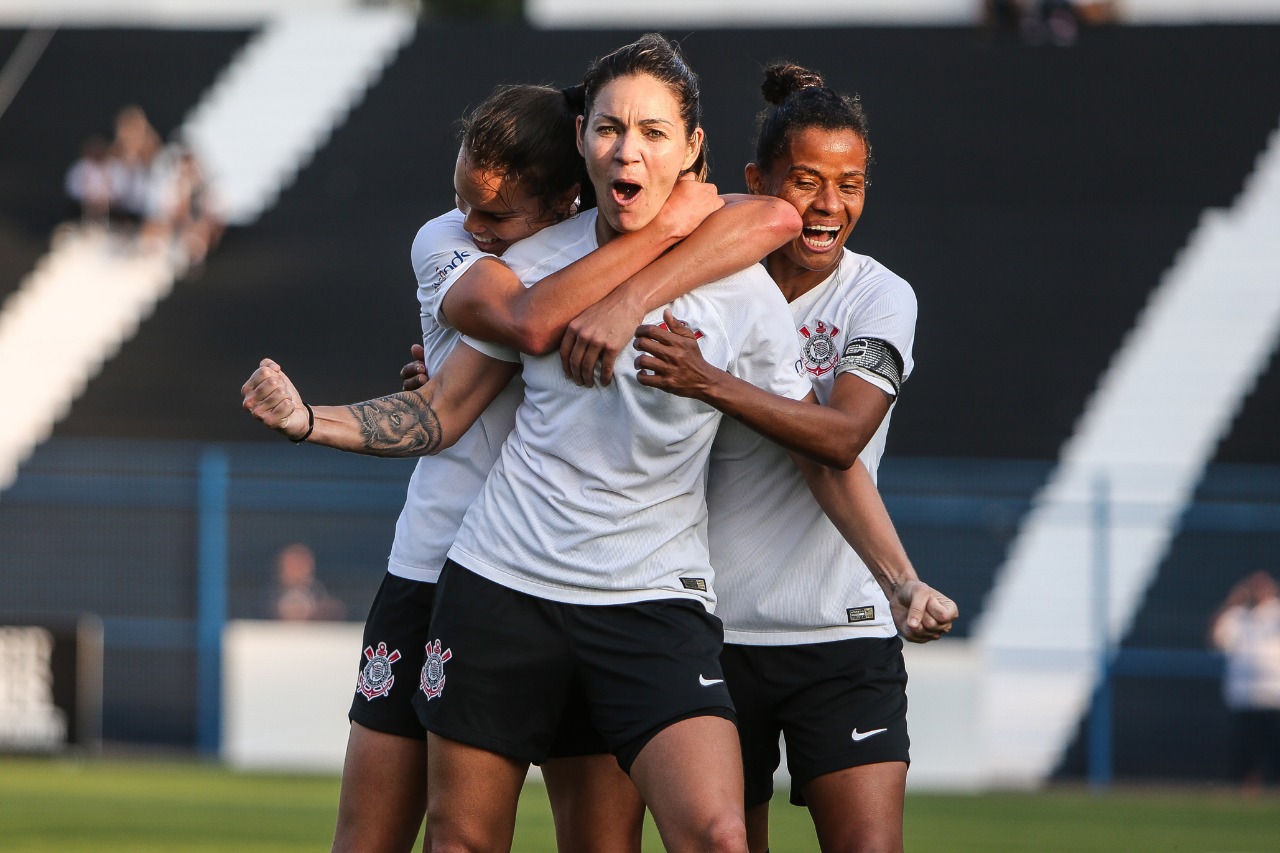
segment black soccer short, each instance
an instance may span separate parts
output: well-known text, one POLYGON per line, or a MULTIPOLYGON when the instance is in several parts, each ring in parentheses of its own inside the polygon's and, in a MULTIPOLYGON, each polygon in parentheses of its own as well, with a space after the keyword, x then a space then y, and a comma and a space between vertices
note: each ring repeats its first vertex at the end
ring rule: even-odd
POLYGON ((419 674, 423 665, 436 587, 434 583, 411 580, 387 573, 375 597, 365 624, 356 689, 349 715, 351 721, 376 731, 418 739, 425 738, 425 731, 412 706, 412 698, 419 685, 419 674))
POLYGON ((803 786, 817 777, 846 768, 890 761, 909 761, 909 741, 906 724, 906 672, 899 637, 855 639, 824 643, 783 646, 726 645, 722 654, 723 667, 737 712, 746 784, 745 804, 749 809, 772 799, 773 775, 779 763, 779 733, 785 736, 792 804, 804 805, 803 786))
POLYGON ((444 737, 537 764, 557 755, 584 754, 565 750, 563 729, 575 693, 581 689, 592 723, 625 771, 646 743, 666 726, 686 717, 709 715, 733 719, 732 703, 718 661, 723 638, 720 622, 695 600, 671 599, 620 605, 574 605, 538 598, 498 585, 450 561, 441 576, 426 665, 413 701, 427 730, 444 737))

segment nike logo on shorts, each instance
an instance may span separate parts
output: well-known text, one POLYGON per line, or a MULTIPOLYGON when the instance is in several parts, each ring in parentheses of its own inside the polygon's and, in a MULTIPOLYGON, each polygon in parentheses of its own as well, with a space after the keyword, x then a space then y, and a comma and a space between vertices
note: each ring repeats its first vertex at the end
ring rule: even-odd
POLYGON ((724 679, 708 679, 700 674, 699 677, 699 685, 706 687, 724 683, 724 679))
POLYGON ((887 731, 887 728, 881 728, 865 732, 859 732, 856 727, 852 732, 852 740, 855 742, 859 742, 873 736, 887 731))

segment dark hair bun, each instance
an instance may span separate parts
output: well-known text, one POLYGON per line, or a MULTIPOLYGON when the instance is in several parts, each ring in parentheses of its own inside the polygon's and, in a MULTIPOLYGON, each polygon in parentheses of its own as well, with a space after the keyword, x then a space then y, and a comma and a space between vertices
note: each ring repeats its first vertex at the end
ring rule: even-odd
POLYGON ((764 80, 761 87, 762 94, 767 102, 773 105, 779 105, 792 93, 808 87, 821 87, 825 85, 822 76, 819 72, 788 62, 779 62, 766 67, 764 80))
POLYGON ((580 114, 584 112, 585 104, 585 87, 582 83, 559 90, 569 105, 571 111, 576 114, 580 114))

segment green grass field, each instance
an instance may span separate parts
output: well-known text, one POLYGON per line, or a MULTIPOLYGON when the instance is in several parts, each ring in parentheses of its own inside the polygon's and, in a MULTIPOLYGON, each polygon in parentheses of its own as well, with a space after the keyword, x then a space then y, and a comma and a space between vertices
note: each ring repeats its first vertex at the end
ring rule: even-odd
MULTIPOLYGON (((0 850, 10 853, 99 851, 228 853, 313 851, 329 849, 338 787, 337 777, 236 773, 212 764, 109 761, 82 762, 0 758, 0 850)), ((1280 850, 1280 798, 1274 794, 1248 800, 1227 789, 1185 790, 1120 790, 1101 797, 1073 790, 1034 794, 910 795, 907 804, 907 850, 937 853, 1069 853, 1184 851, 1188 853, 1262 853, 1280 850)), ((554 840, 545 794, 539 786, 530 786, 522 797, 515 849, 518 853, 552 853, 554 840)), ((806 812, 777 798, 771 819, 773 853, 801 853, 818 850, 806 812)), ((661 850, 652 825, 646 833, 646 852, 661 850)))

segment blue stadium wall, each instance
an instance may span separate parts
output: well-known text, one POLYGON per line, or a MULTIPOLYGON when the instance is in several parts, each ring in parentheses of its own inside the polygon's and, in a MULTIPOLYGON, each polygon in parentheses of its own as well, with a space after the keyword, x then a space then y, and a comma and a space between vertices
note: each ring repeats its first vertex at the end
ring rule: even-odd
MULTIPOLYGON (((783 56, 819 68, 836 88, 860 92, 870 114, 875 158, 867 207, 851 243, 909 279, 920 300, 916 368, 895 415, 882 486, 918 568, 975 616, 1031 495, 1043 482, 1099 376, 1205 208, 1229 206, 1280 116, 1280 27, 1215 27, 1090 29, 1073 48, 1034 47, 963 28, 680 32, 692 64, 702 74, 714 178, 726 192, 742 190, 742 165, 751 158, 761 65, 783 56), (942 520, 929 501, 978 495, 980 524, 942 520)), ((38 478, 147 443, 157 464, 189 471, 194 443, 218 443, 247 471, 286 451, 310 463, 324 453, 271 445, 238 407, 238 387, 260 356, 272 355, 315 400, 360 400, 389 390, 419 327, 407 249, 419 224, 451 206, 457 118, 500 81, 573 82, 592 57, 635 36, 634 32, 535 32, 520 27, 424 27, 271 211, 252 227, 232 229, 198 278, 181 285, 96 379, 0 504, 0 593, 8 609, 109 608, 116 619, 190 615, 191 581, 159 576, 152 563, 180 563, 193 535, 189 515, 149 522, 172 554, 155 555, 118 533, 108 549, 45 534, 31 508, 38 478), (133 582, 160 597, 143 606, 118 593, 133 582), (479 70, 468 63, 480 51, 494 62, 479 70)), ((162 133, 171 132, 251 32, 61 30, 0 125, 0 298, 12 291, 44 250, 50 230, 67 214, 60 181, 85 135, 107 132, 116 107, 142 103, 162 133)), ((1206 618, 1236 577, 1278 552, 1274 535, 1226 538, 1192 529, 1179 535, 1126 644, 1202 650, 1206 618)), ((311 538, 354 617, 363 613, 379 578, 398 503, 378 499, 365 520, 344 528, 304 512, 255 533, 235 557, 245 565, 264 567, 279 539, 311 538)), ((128 688, 108 696, 107 737, 185 745, 194 741, 189 662, 180 652, 155 648, 148 658, 107 658, 128 688)), ((1198 499, 1249 491, 1280 501, 1280 369, 1273 360, 1220 448, 1198 499)), ((1124 775, 1221 775, 1221 762, 1193 754, 1152 762, 1150 709, 1180 690, 1199 697, 1196 721, 1225 738, 1215 681, 1207 678, 1168 685, 1136 679, 1118 707, 1117 767, 1124 775)), ((1082 773, 1083 735, 1066 754, 1062 775, 1082 773)), ((255 615, 251 592, 233 598, 233 615, 255 615)), ((22 34, 0 29, 0 56, 7 56, 22 34)), ((106 510, 95 510, 95 530, 114 527, 106 510)), ((332 477, 364 476, 363 459, 332 477)))

